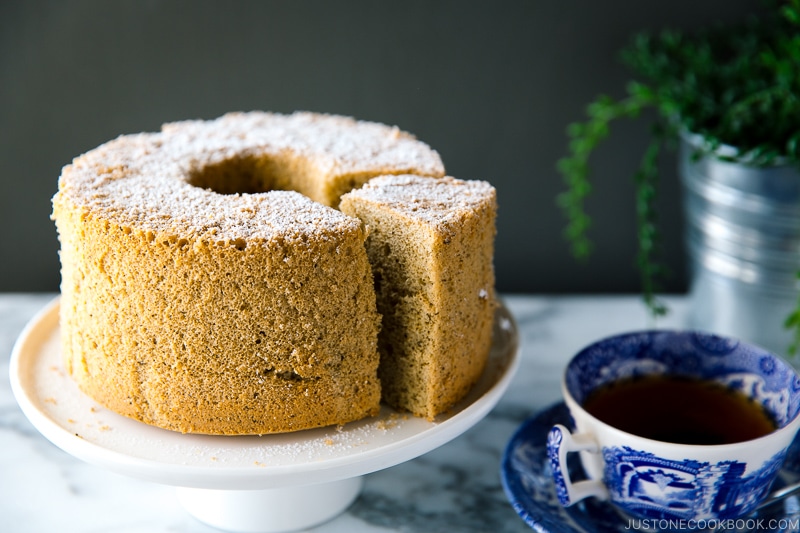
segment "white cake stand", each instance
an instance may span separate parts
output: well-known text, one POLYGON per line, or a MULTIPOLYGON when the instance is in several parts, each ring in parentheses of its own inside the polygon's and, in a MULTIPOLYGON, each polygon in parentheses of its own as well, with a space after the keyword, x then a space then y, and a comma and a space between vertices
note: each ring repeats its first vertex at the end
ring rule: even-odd
POLYGON ((461 403, 432 422, 383 407, 379 416, 340 426, 276 435, 252 436, 215 436, 182 434, 143 424, 105 409, 81 392, 64 370, 59 340, 59 302, 57 298, 30 321, 15 344, 10 365, 11 388, 25 415, 44 436, 66 452, 82 460, 133 477, 178 487, 178 498, 187 511, 201 521, 224 530, 255 533, 299 530, 323 523, 346 509, 358 497, 363 481, 361 476, 413 459, 457 437, 482 419, 496 404, 511 381, 518 364, 519 339, 516 324, 507 309, 501 305, 496 313, 492 353, 481 380, 461 403))

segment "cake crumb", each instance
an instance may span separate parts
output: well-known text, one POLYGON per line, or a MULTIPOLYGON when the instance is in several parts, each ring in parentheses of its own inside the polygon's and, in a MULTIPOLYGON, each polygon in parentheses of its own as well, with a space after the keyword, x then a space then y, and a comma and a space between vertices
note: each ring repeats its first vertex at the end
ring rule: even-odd
POLYGON ((381 419, 376 422, 376 427, 381 430, 386 431, 390 429, 394 428, 398 425, 400 420, 407 419, 407 415, 402 415, 402 416, 397 413, 392 413, 385 419, 381 419))
POLYGON ((334 444, 334 443, 333 439, 329 438, 326 438, 324 442, 327 446, 333 446, 334 444))
POLYGON ((53 405, 57 405, 57 400, 53 397, 48 397, 43 400, 45 403, 49 403, 53 405))

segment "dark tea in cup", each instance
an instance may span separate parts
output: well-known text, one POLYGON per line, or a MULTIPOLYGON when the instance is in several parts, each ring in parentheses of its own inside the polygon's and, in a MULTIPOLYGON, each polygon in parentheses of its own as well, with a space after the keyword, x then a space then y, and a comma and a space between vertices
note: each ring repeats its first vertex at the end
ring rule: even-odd
POLYGON ((729 444, 758 438, 773 432, 777 427, 774 417, 760 404, 742 392, 713 381, 675 375, 650 375, 621 380, 601 387, 589 395, 583 405, 585 410, 603 422, 628 433, 659 441, 682 444, 707 445, 729 444))

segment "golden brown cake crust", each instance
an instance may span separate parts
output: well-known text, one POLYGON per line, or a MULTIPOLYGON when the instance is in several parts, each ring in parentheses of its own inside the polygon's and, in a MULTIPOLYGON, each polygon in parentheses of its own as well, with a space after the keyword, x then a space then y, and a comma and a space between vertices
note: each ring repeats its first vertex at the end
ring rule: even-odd
POLYGON ((67 369, 85 392, 114 411, 170 430, 212 434, 254 434, 282 432, 352 421, 378 412, 380 395, 376 341, 379 323, 370 267, 364 246, 366 236, 362 223, 322 204, 336 205, 340 194, 378 174, 409 172, 435 176, 445 173, 436 152, 395 128, 326 115, 229 114, 212 122, 193 121, 166 125, 161 133, 123 136, 79 157, 63 171, 53 205, 61 246, 62 278, 62 341, 67 369))

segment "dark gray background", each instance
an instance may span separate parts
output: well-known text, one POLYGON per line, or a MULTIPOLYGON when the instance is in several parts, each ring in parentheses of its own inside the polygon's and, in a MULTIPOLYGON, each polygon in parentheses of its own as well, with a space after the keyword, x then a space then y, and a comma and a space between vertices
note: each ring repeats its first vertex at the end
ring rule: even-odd
MULTIPOLYGON (((304 1, 5 1, 0 2, 0 250, 0 291, 56 291, 59 281, 56 233, 49 217, 60 168, 75 156, 121 134, 157 130, 163 122, 191 118, 213 118, 228 111, 257 109, 281 112, 304 110, 343 114, 396 125, 417 135, 441 153, 449 174, 464 179, 485 179, 497 186, 500 205, 496 257, 497 284, 500 291, 554 293, 639 291, 635 255, 632 173, 646 144, 647 119, 619 124, 593 161, 595 192, 588 207, 596 220, 592 235, 598 247, 588 264, 574 262, 562 237, 563 218, 554 201, 563 186, 554 164, 566 152, 566 124, 584 117, 585 104, 600 92, 620 96, 630 73, 618 62, 617 52, 635 31, 665 27, 696 28, 713 22, 738 20, 761 6, 754 0, 304 1)), ((668 293, 686 290, 679 189, 671 153, 662 160, 661 216, 665 255, 673 274, 666 286, 668 293)))

